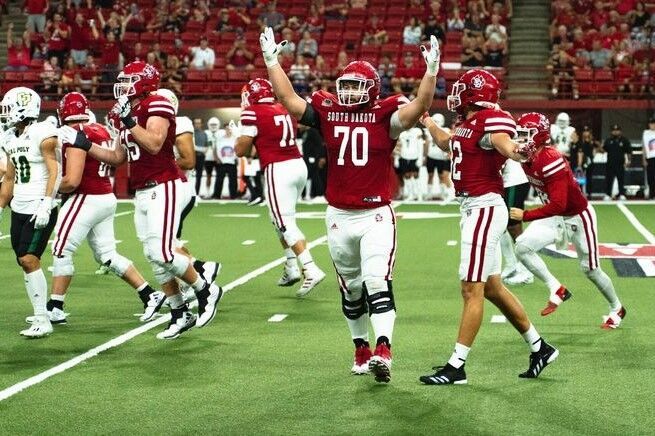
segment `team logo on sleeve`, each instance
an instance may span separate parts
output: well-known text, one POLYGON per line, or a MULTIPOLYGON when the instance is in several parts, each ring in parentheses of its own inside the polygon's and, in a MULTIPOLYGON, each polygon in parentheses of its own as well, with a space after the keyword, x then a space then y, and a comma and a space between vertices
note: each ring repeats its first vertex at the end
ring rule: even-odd
POLYGON ((383 220, 383 219, 382 215, 378 213, 377 215, 376 213, 375 220, 377 222, 382 222, 383 220))
POLYGON ((329 107, 331 107, 333 103, 332 100, 328 99, 324 99, 322 103, 322 106, 329 107))
POLYGON ((482 75, 477 75, 471 80, 471 84, 472 88, 477 89, 482 89, 486 82, 482 75))

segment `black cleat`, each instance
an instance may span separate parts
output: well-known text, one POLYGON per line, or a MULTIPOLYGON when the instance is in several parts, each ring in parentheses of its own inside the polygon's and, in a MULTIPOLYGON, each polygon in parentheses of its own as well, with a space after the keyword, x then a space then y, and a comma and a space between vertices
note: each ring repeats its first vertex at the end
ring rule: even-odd
POLYGON ((539 350, 530 354, 528 370, 523 373, 519 374, 519 378, 537 378, 546 366, 553 362, 559 356, 559 350, 553 347, 542 339, 541 340, 541 346, 539 350))
POLYGON ((427 385, 436 385, 459 384, 467 384, 467 380, 463 365, 458 369, 447 363, 446 365, 434 367, 432 368, 437 371, 433 374, 431 374, 418 377, 421 382, 427 385))

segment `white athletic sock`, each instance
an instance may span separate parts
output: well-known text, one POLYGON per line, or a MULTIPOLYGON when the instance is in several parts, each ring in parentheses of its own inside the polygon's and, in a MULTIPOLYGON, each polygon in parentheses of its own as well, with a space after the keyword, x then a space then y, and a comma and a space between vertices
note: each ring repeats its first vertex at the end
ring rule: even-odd
POLYGON ((194 282, 189 285, 197 292, 201 291, 205 286, 206 282, 203 277, 199 274, 197 274, 197 278, 195 282, 194 282))
POLYGON ((416 178, 411 178, 412 182, 413 198, 415 199, 419 199, 420 192, 419 191, 420 188, 418 183, 418 179, 416 178))
POLYGON ((308 248, 303 251, 297 257, 300 262, 302 269, 312 271, 317 268, 314 262, 311 254, 308 248))
POLYGON ((54 301, 59 301, 64 302, 65 298, 65 294, 63 295, 55 294, 51 294, 50 299, 54 301))
POLYGON ((368 332, 369 318, 367 314, 365 314, 354 320, 345 317, 347 323, 351 334, 352 339, 362 339, 368 342, 368 332))
POLYGON ((434 184, 432 183, 428 183, 427 188, 427 197, 429 198, 434 196, 435 194, 434 190, 435 192, 434 184))
POLYGON ((619 311, 622 305, 617 295, 612 281, 606 273, 599 268, 595 269, 595 270, 587 272, 587 276, 595 285, 609 303, 611 311, 619 311))
POLYGON ((173 309, 178 309, 185 305, 184 299, 181 293, 177 293, 176 295, 170 296, 167 297, 167 300, 172 310, 173 309))
POLYGON ((447 363, 456 368, 461 368, 465 363, 470 350, 470 347, 464 345, 456 342, 453 353, 447 363))
POLYGON ((531 250, 522 249, 515 252, 517 253, 518 258, 528 270, 545 283, 551 295, 553 295, 562 285, 549 271, 544 261, 540 258, 538 254, 531 250))
POLYGON ((143 283, 143 284, 136 288, 136 291, 139 292, 143 290, 144 289, 149 286, 149 283, 147 281, 143 283))
POLYGON ((529 329, 524 333, 522 333, 522 336, 530 348, 531 352, 536 352, 540 350, 541 344, 541 337, 532 324, 531 323, 529 329))
POLYGON ((370 317, 371 322, 376 339, 382 336, 387 337, 390 345, 392 342, 392 338, 396 315, 395 309, 387 312, 381 313, 373 313, 370 317))
POLYGON ((287 247, 284 251, 286 259, 286 265, 284 265, 288 268, 292 268, 297 265, 296 256, 292 249, 287 247))
POLYGON ((507 230, 502 235, 500 239, 500 244, 502 256, 505 263, 505 267, 509 270, 514 270, 517 266, 518 261, 515 254, 514 247, 514 243, 511 236, 507 230))
POLYGON ((39 269, 31 273, 24 273, 24 277, 26 290, 32 304, 35 316, 48 314, 46 308, 47 298, 47 284, 45 276, 42 269, 39 269))

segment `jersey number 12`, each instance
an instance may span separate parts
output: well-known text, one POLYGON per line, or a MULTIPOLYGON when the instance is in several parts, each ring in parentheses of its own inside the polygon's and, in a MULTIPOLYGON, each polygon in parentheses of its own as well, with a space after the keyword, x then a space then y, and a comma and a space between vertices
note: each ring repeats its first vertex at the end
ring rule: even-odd
POLYGON ((455 140, 451 142, 451 148, 453 152, 453 158, 451 162, 451 174, 453 180, 461 180, 461 172, 458 168, 458 166, 463 160, 462 154, 461 143, 455 140))

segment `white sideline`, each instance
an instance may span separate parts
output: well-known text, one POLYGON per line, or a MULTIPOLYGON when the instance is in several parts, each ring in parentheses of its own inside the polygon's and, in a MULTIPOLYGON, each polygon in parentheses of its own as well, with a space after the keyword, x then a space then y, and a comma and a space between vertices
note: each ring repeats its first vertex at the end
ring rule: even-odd
MULTIPOLYGON (((51 377, 67 370, 103 352, 120 345, 170 320, 170 313, 156 319, 93 348, 86 352, 45 371, 0 391, 0 402, 9 398, 14 395, 51 377)), ((225 293, 282 264, 286 261, 286 257, 281 257, 262 266, 252 271, 224 286, 223 289, 225 293)), ((327 240, 327 236, 323 236, 307 244, 311 248, 323 243, 327 240)), ((192 305, 196 304, 195 300, 192 305)))
POLYGON ((629 221, 642 236, 651 244, 655 244, 655 236, 644 226, 641 223, 636 217, 622 202, 616 203, 618 208, 626 217, 629 221))

